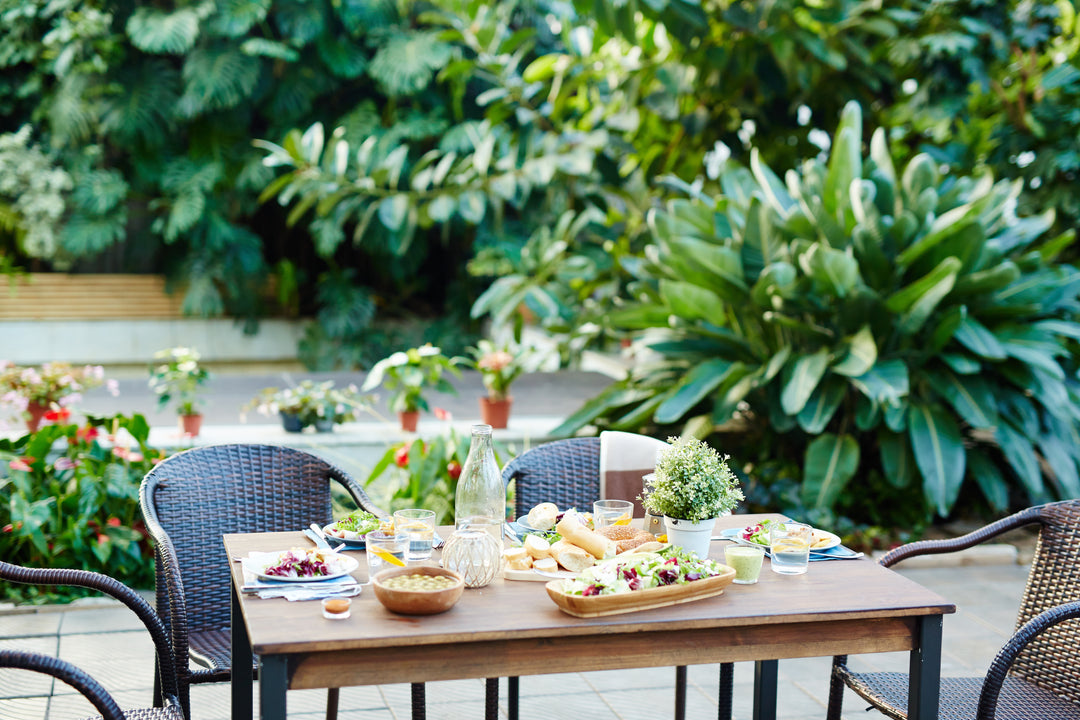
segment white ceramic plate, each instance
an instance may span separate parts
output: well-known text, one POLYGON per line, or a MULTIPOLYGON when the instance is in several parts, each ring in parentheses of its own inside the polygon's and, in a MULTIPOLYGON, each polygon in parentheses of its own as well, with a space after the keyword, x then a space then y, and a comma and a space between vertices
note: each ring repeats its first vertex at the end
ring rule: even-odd
POLYGON ((345 546, 351 549, 364 549, 366 535, 361 535, 346 531, 345 534, 349 537, 342 537, 336 534, 336 522, 324 526, 323 531, 331 541, 337 541, 345 544, 345 546))
MULTIPOLYGON (((841 538, 833 533, 815 528, 812 529, 813 537, 813 542, 811 546, 811 551, 820 551, 829 549, 841 545, 841 538)), ((741 533, 746 528, 729 528, 721 531, 720 535, 741 544, 753 546, 761 546, 760 544, 742 538, 741 533)))
POLYGON ((323 576, 301 577, 286 577, 266 575, 264 570, 277 564, 279 558, 285 551, 255 554, 240 561, 244 569, 262 580, 279 582, 308 583, 323 581, 341 577, 350 573, 358 568, 360 562, 355 558, 344 555, 329 554, 327 560, 331 573, 323 576))

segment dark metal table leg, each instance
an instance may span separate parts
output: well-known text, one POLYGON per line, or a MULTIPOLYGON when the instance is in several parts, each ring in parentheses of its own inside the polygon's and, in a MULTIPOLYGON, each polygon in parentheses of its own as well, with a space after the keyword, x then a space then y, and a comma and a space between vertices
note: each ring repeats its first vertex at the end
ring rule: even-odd
POLYGON ((498 720, 499 678, 487 678, 485 681, 485 720, 498 720))
POLYGON ((940 688, 940 675, 942 632, 942 615, 919 617, 916 626, 916 647, 910 652, 909 669, 909 683, 908 716, 909 720, 937 720, 940 688))
POLYGON ((425 683, 411 683, 411 702, 412 720, 426 720, 426 687, 425 683))
POLYGON ((734 663, 721 663, 719 670, 718 705, 718 720, 732 720, 733 681, 734 677, 734 663))
POLYGON ((675 669, 675 703, 674 716, 675 720, 685 720, 686 714, 687 673, 687 666, 677 666, 675 669))
POLYGON ((516 676, 508 677, 508 720, 519 720, 519 696, 520 678, 516 676))
POLYGON ((231 613, 231 708, 233 720, 253 720, 253 655, 247 630, 241 614, 237 592, 235 585, 232 590, 231 613))
POLYGON ((286 720, 286 695, 288 684, 287 657, 282 655, 261 656, 259 673, 260 681, 260 720, 286 720))
POLYGON ((754 687, 754 703, 753 720, 776 720, 777 710, 778 660, 766 660, 755 662, 754 687))

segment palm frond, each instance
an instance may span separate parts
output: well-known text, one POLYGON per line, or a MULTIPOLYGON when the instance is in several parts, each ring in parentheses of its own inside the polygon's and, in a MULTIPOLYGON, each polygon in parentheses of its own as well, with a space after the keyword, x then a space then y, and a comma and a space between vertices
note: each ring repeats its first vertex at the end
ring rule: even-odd
POLYGON ((316 47, 320 58, 330 72, 337 77, 348 79, 353 79, 360 76, 366 68, 368 63, 368 58, 361 45, 343 37, 335 37, 324 35, 318 39, 316 47))
POLYGON ((405 33, 394 33, 383 47, 379 49, 368 68, 368 74, 377 81, 387 94, 392 96, 411 95, 421 92, 429 85, 435 72, 443 68, 450 59, 453 47, 439 39, 439 33, 435 31, 405 33))
POLYGON ((351 33, 356 33, 362 31, 370 31, 388 27, 398 22, 399 19, 395 2, 391 0, 341 0, 333 4, 337 14, 345 28, 351 33))
POLYGON ((241 51, 252 56, 268 57, 289 62, 296 62, 301 57, 295 49, 284 43, 263 38, 250 38, 241 43, 241 51))
POLYGON ((60 235, 61 247, 68 253, 75 257, 96 255, 125 238, 126 234, 127 212, 121 207, 117 211, 104 215, 97 215, 76 211, 68 219, 60 235))
POLYGON ((210 17, 205 24, 208 33, 216 36, 233 37, 239 37, 244 35, 255 25, 265 20, 271 5, 271 0, 216 0, 217 12, 210 17))
POLYGON ((194 8, 180 8, 171 12, 164 12, 155 8, 143 6, 137 8, 126 23, 126 31, 134 46, 145 52, 155 54, 183 54, 192 49, 199 34, 199 16, 194 8))
POLYGON ((90 172, 75 174, 74 179, 74 190, 72 194, 72 199, 76 206, 92 215, 102 215, 112 212, 126 197, 128 190, 128 186, 119 170, 95 170, 90 172))
POLYGON ((233 107, 250 98, 258 84, 262 65, 259 59, 245 54, 238 49, 200 48, 189 54, 183 68, 184 91, 177 105, 177 111, 182 117, 191 118, 212 111, 233 107))
POLYGON ((324 3, 305 2, 294 0, 286 0, 275 5, 273 17, 278 29, 282 36, 287 37, 302 46, 308 44, 322 34, 326 25, 326 19, 323 13, 324 3))
POLYGON ((140 140, 150 146, 161 144, 173 127, 172 110, 178 98, 179 74, 171 64, 161 59, 154 59, 133 68, 126 68, 118 77, 119 92, 104 99, 101 122, 103 130, 122 144, 130 144, 140 140))
POLYGON ((90 138, 95 122, 95 116, 92 108, 84 96, 87 89, 87 77, 77 74, 70 74, 61 81, 61 88, 53 94, 47 109, 47 114, 51 131, 53 145, 60 147, 78 144, 90 138))

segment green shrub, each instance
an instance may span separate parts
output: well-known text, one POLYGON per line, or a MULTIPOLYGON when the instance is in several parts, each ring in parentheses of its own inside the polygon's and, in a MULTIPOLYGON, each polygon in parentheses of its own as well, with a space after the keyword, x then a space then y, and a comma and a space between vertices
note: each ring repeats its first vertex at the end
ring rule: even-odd
POLYGON ((800 495, 806 507, 832 508, 847 491, 871 506, 878 500, 864 492, 875 473, 939 516, 950 514, 967 480, 995 510, 1009 507, 1012 493, 1022 491, 1024 503, 1080 495, 1076 437, 1080 399, 1066 343, 1080 336, 1075 321, 1080 272, 1055 260, 1074 235, 1039 240, 1053 223, 1053 212, 1021 219, 1014 212, 1020 184, 979 177, 943 177, 930 157, 918 154, 898 173, 881 130, 874 133, 867 158, 863 156, 861 110, 854 102, 846 107, 828 158, 810 160, 780 179, 753 153, 749 170, 730 161, 719 176, 723 193, 715 197, 673 180, 688 195, 649 215, 655 239, 626 306, 607 317, 614 329, 644 333, 657 358, 592 401, 556 432, 570 432, 590 422, 617 429, 638 429, 642 424, 686 424, 688 431, 704 436, 742 410, 745 418, 781 434, 771 448, 804 453, 800 495))
MULTIPOLYGON (((91 418, 82 426, 61 421, 14 440, 0 439, 0 556, 15 564, 47 568, 77 568, 102 572, 138 589, 154 587, 153 559, 139 507, 138 488, 143 476, 161 456, 146 445, 150 429, 143 416, 139 415, 91 418), (134 441, 130 446, 114 439, 123 433, 134 441)), ((59 596, 31 586, 7 584, 4 588, 4 600, 44 602, 59 596)), ((79 591, 63 592, 59 597, 79 596, 79 591)))

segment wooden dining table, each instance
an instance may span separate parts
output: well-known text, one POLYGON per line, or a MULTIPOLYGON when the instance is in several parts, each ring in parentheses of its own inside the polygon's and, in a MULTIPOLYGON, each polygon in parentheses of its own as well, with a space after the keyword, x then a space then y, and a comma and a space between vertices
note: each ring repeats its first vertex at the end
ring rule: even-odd
MULTIPOLYGON (((350 619, 325 620, 319 602, 261 598, 239 592, 244 580, 240 563, 233 562, 232 654, 232 711, 234 720, 250 720, 253 715, 253 652, 259 662, 259 716, 264 720, 285 720, 287 690, 498 677, 746 661, 755 662, 754 720, 775 720, 779 659, 902 651, 910 652, 909 719, 937 720, 943 615, 956 611, 953 604, 907 578, 866 558, 812 562, 804 575, 780 575, 770 571, 767 559, 757 585, 729 585, 722 595, 677 605, 603 617, 579 618, 563 613, 548 596, 543 582, 498 579, 484 588, 467 589, 451 611, 431 616, 401 616, 384 609, 368 586, 353 601, 350 619)), ((294 533, 225 534, 226 558, 311 545, 299 531, 294 533)), ((771 515, 737 515, 718 519, 716 531, 755 523, 771 515)), ((364 553, 356 552, 361 566, 353 573, 361 581, 368 580, 364 553)), ((712 542, 710 557, 722 561, 725 541, 712 542)))

